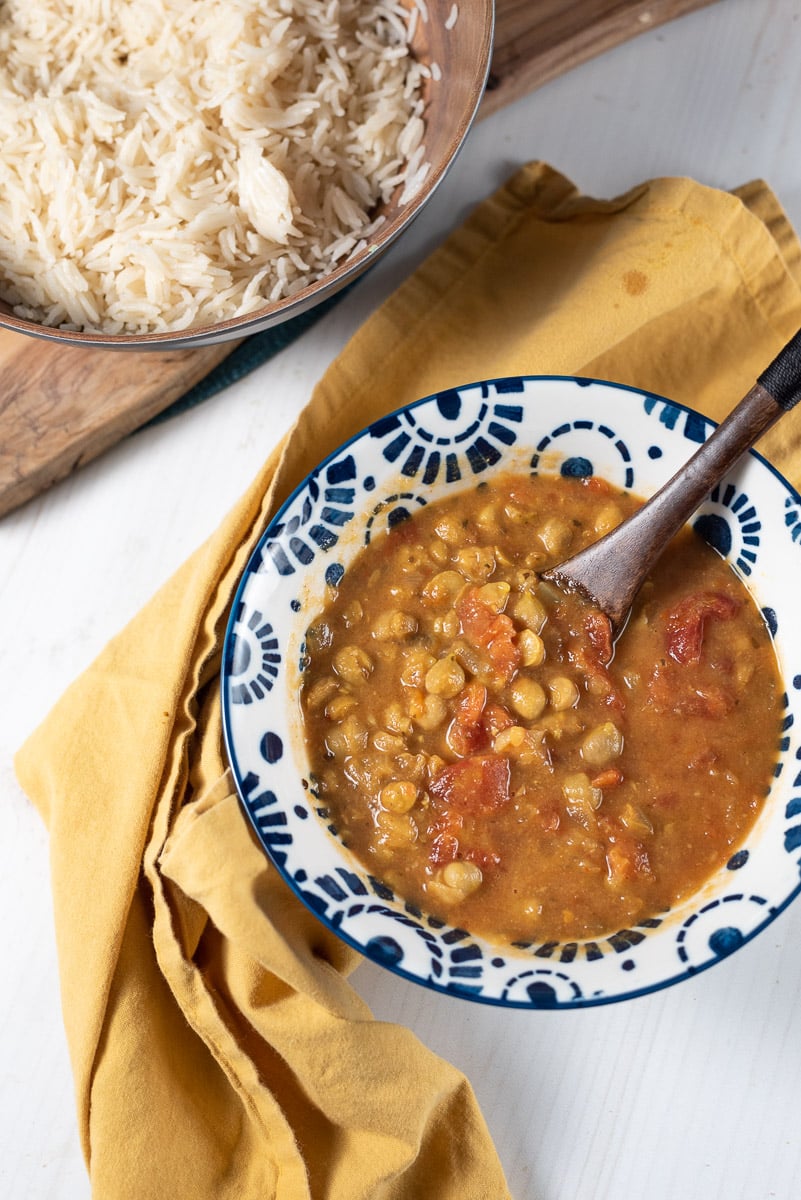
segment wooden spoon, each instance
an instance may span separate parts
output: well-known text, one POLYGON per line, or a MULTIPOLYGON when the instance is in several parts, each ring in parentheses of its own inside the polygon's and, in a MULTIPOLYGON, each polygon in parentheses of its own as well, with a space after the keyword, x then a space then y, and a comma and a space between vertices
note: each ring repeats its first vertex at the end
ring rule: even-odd
POLYGON ((801 334, 800 330, 759 377, 758 381, 686 464, 636 513, 599 540, 540 576, 569 592, 578 593, 608 616, 615 639, 623 630, 636 594, 663 550, 712 489, 764 432, 801 399, 801 334))

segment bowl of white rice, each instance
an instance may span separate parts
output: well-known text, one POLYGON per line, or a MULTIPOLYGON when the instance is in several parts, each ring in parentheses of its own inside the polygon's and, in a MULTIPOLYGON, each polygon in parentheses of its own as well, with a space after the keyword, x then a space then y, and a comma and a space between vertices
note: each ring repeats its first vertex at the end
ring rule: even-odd
POLYGON ((165 350, 239 339, 311 309, 356 278, 409 226, 451 165, 474 119, 489 71, 494 0, 225 0, 0 0, 0 327, 81 346, 165 350))

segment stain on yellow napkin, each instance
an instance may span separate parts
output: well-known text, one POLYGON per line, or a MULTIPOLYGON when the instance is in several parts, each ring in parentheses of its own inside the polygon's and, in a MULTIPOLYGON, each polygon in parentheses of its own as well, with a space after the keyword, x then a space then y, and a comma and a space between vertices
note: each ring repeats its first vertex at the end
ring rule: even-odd
MULTIPOLYGON (((83 1144, 97 1200, 297 1200, 500 1200, 508 1194, 497 1156, 467 1080, 402 1027, 374 1021, 345 978, 359 959, 305 911, 264 858, 238 808, 223 755, 219 695, 220 646, 233 589, 268 515, 312 466, 346 437, 396 405, 457 384, 510 374, 573 373, 605 378, 661 393, 721 418, 801 324, 801 248, 768 187, 756 182, 731 195, 681 179, 652 180, 614 201, 589 200, 550 168, 532 164, 481 206, 363 327, 327 372, 292 433, 216 532, 70 689, 17 756, 19 778, 49 826, 64 1017, 74 1071, 83 1144)), ((761 447, 792 481, 801 483, 801 413, 784 418, 761 447)))

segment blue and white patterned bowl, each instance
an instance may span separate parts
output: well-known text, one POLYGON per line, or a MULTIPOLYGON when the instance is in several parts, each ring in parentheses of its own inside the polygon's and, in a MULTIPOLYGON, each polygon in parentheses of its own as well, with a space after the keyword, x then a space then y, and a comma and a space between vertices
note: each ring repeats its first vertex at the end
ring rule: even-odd
POLYGON ((801 889, 801 776, 801 633, 797 616, 797 593, 801 575, 801 498, 765 460, 752 453, 713 493, 694 518, 695 526, 743 575, 772 630, 787 690, 782 739, 770 795, 746 843, 696 896, 672 912, 592 941, 498 946, 426 915, 369 874, 338 839, 328 813, 313 796, 297 703, 305 632, 311 615, 322 606, 326 585, 338 582, 353 557, 374 534, 438 497, 510 468, 576 475, 595 473, 643 497, 653 493, 715 428, 700 414, 654 395, 599 381, 558 377, 514 377, 472 384, 421 400, 380 420, 326 459, 288 500, 267 529, 253 555, 235 596, 224 648, 222 691, 226 741, 241 800, 260 842, 290 887, 328 927, 369 958, 403 976, 438 991, 513 1008, 570 1008, 612 1002, 660 989, 713 965, 763 930, 801 889))

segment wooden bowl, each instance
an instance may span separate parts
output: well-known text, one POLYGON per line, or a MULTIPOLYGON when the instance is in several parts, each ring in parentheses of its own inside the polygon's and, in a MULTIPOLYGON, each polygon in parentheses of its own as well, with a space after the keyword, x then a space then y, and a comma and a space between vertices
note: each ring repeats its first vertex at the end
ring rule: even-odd
MULTIPOLYGON (((438 78, 427 79, 424 92, 426 131, 424 140, 430 171, 415 197, 402 203, 400 187, 390 202, 379 207, 376 215, 384 215, 385 221, 360 252, 326 276, 286 299, 267 304, 255 313, 183 331, 136 335, 77 332, 43 325, 14 315, 9 306, 0 300, 0 327, 72 346, 161 351, 210 345, 242 338, 281 323, 320 304, 362 274, 400 236, 426 204, 456 156, 472 124, 485 87, 490 62, 494 21, 494 0, 472 0, 455 5, 453 0, 425 0, 426 19, 417 20, 412 46, 415 56, 426 65, 437 64, 438 78)), ((416 7, 415 0, 402 0, 409 9, 416 7)))

